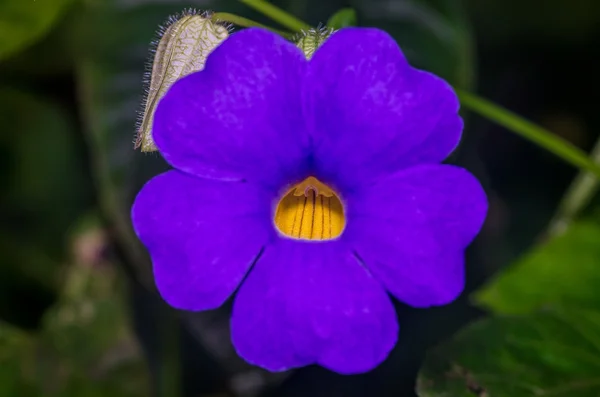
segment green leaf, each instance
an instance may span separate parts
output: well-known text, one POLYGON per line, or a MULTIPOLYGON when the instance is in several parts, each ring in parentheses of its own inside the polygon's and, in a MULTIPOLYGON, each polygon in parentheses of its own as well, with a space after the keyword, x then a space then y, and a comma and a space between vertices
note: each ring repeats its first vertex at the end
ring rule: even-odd
POLYGON ((542 396, 565 397, 597 397, 600 393, 600 312, 591 310, 571 310, 566 311, 537 313, 524 316, 488 318, 475 323, 458 334, 455 338, 430 352, 419 377, 418 388, 420 397, 521 397, 542 396))
POLYGON ((0 84, 5 83, 10 84, 15 81, 23 80, 28 81, 34 81, 35 78, 54 78, 58 75, 65 76, 72 72, 71 39, 65 25, 66 19, 61 17, 61 21, 56 24, 49 32, 34 43, 21 51, 0 62, 0 84))
POLYGON ((566 232, 535 248, 514 264, 504 271, 475 295, 476 301, 497 313, 526 313, 541 307, 567 305, 589 307, 600 307, 600 228, 600 224, 593 220, 581 220, 571 225, 566 232))
POLYGON ((472 89, 475 72, 474 46, 468 22, 462 2, 454 0, 408 0, 398 1, 376 0, 353 0, 351 3, 360 16, 360 24, 366 26, 376 26, 385 30, 395 38, 413 65, 423 68, 443 77, 456 87, 466 89, 472 89))
POLYGON ((0 60, 4 59, 16 52, 35 42, 38 39, 46 34, 50 29, 61 17, 73 0, 45 0, 33 1, 11 0, 5 0, 0 3, 0 60))
POLYGON ((344 27, 353 26, 357 25, 357 15, 355 10, 351 8, 345 8, 338 11, 330 17, 326 24, 329 27, 335 29, 340 29, 344 27))

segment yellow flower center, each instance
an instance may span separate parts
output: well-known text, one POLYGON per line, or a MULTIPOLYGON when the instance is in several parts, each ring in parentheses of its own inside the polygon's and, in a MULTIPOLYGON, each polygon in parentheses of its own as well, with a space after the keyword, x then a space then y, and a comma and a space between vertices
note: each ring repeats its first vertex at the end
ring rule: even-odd
POLYGON ((313 177, 308 178, 292 187, 282 198, 277 205, 274 222, 278 230, 287 237, 310 240, 324 240, 335 239, 342 233, 345 224, 344 209, 340 199, 333 190, 313 177))

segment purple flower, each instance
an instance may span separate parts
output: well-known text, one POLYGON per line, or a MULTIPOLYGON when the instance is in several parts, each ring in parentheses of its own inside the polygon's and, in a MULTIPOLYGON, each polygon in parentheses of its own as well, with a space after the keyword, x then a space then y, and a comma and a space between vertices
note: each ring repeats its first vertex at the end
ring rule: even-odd
POLYGON ((230 36, 209 57, 204 70, 180 79, 169 91, 156 109, 153 136, 161 154, 175 169, 151 179, 137 196, 132 212, 134 229, 151 254, 157 286, 163 298, 175 308, 197 311, 217 308, 235 293, 231 325, 233 345, 243 359, 274 372, 315 363, 343 374, 367 372, 383 361, 397 341, 398 319, 388 293, 415 308, 447 304, 457 297, 464 287, 464 250, 481 229, 487 210, 487 199, 478 181, 462 168, 440 164, 458 144, 463 124, 458 114, 459 102, 451 87, 443 79, 411 67, 392 38, 378 29, 347 28, 334 33, 309 60, 292 44, 268 31, 250 28, 230 36))

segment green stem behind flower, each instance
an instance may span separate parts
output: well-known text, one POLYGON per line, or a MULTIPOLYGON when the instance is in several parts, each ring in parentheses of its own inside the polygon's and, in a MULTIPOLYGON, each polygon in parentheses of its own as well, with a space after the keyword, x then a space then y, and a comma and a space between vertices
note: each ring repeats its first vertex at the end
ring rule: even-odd
MULTIPOLYGON (((569 188, 562 198, 555 215, 551 221, 546 234, 549 237, 558 235, 565 231, 572 222, 590 202, 598 190, 600 182, 600 179, 588 171, 581 171, 574 180, 569 188)), ((590 157, 595 163, 600 164, 600 138, 592 150, 590 157)))
POLYGON ((284 37, 289 38, 294 34, 269 27, 258 22, 234 14, 223 12, 217 12, 212 15, 211 19, 214 21, 222 21, 231 23, 238 26, 247 28, 250 27, 260 27, 274 32, 284 37))
POLYGON ((600 165, 591 160, 584 152, 567 141, 547 130, 503 108, 473 94, 458 90, 457 91, 462 105, 479 114, 516 133, 529 140, 575 166, 586 170, 592 173, 597 177, 600 177, 600 165))
POLYGON ((241 2, 270 18, 281 25, 293 31, 298 32, 311 29, 311 26, 283 10, 263 0, 238 0, 241 2))

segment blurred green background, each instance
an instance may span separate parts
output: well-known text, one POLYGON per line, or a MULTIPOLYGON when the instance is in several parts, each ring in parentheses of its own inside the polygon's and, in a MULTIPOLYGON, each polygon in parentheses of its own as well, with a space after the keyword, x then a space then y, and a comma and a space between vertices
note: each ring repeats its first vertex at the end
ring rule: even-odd
MULTIPOLYGON (((143 93, 143 75, 156 31, 168 16, 190 7, 233 13, 281 28, 237 0, 0 0, 0 396, 133 396, 345 396, 411 396, 438 397, 600 396, 600 218, 593 180, 585 187, 590 198, 572 220, 553 222, 570 199, 564 197, 578 171, 544 150, 465 110, 466 130, 462 144, 450 160, 469 169, 481 179, 490 197, 490 215, 483 231, 468 253, 468 286, 463 297, 448 307, 420 311, 397 304, 402 327, 401 340, 388 360, 371 374, 343 377, 313 366, 284 374, 269 374, 246 364, 233 353, 228 334, 228 306, 210 313, 179 313, 165 306, 155 292, 148 258, 132 234, 128 213, 134 195, 145 181, 167 167, 158 155, 133 151, 135 124, 143 93)), ((600 3, 595 0, 351 0, 280 0, 271 2, 315 26, 326 21, 338 10, 349 6, 357 11, 357 25, 382 27, 395 37, 414 65, 435 72, 463 90, 472 90, 526 117, 588 152, 599 137, 600 3)))

